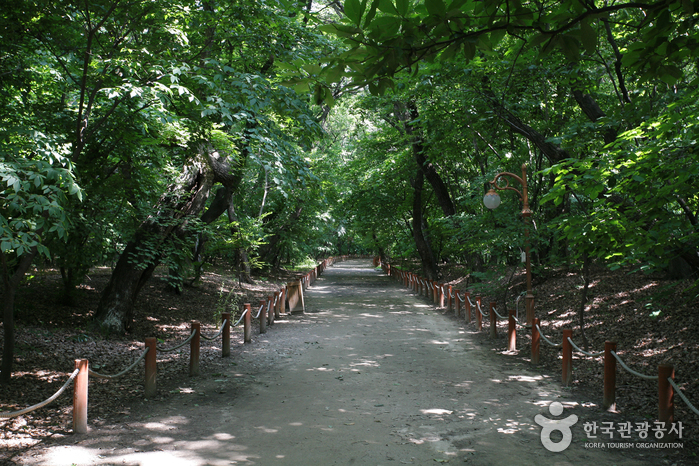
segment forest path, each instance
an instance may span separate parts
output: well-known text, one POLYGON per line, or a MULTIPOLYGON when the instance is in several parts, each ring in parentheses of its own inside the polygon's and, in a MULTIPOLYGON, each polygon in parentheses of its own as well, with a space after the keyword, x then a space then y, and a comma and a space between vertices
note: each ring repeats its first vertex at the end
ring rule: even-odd
POLYGON ((615 450, 587 449, 583 423, 601 419, 601 410, 575 403, 554 379, 534 372, 519 358, 504 356, 476 343, 463 322, 434 310, 433 306, 370 267, 368 261, 353 260, 334 264, 306 292, 306 313, 281 320, 252 343, 236 350, 221 372, 181 381, 176 395, 139 405, 123 423, 93 426, 87 435, 71 437, 25 452, 20 464, 61 466, 102 464, 137 465, 344 465, 513 464, 561 465, 600 464, 658 464, 659 458, 615 450), (558 420, 575 412, 579 419, 572 429, 573 443, 561 453, 550 452, 541 444, 541 427, 533 421, 537 413, 552 419, 547 406, 555 400, 567 407, 558 420))

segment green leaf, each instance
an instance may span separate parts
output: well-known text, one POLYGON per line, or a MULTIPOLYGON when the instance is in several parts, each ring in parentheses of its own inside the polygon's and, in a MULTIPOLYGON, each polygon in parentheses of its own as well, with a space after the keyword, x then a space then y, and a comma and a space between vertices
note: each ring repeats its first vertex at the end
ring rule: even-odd
POLYGON ((358 26, 360 25, 363 12, 362 3, 358 0, 346 0, 344 4, 344 10, 345 14, 352 22, 358 26))
POLYGON ((391 0, 378 0, 378 9, 383 12, 389 14, 394 15, 398 15, 398 12, 391 0))
POLYGON ((405 16, 408 14, 409 10, 410 4, 409 0, 396 0, 396 8, 398 12, 401 16, 405 16))
POLYGON ((587 20, 583 20, 581 23, 580 39, 584 48, 588 54, 592 54, 596 51, 597 45, 597 36, 596 31, 592 27, 587 20))
POLYGON ((496 30, 490 33, 490 40, 491 44, 493 47, 497 45, 503 38, 507 32, 505 28, 497 30, 496 30))
POLYGON ((425 0, 425 6, 429 14, 432 15, 442 17, 446 14, 446 6, 443 0, 425 0))
POLYGON ((380 0, 373 0, 365 18, 364 27, 365 28, 367 28, 371 23, 376 14, 376 11, 378 7, 379 1, 380 0))

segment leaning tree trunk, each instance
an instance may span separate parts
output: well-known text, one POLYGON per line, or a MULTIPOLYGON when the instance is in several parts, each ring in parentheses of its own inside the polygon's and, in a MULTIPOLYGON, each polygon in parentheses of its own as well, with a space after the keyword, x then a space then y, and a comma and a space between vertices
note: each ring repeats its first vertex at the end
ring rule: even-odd
POLYGON ((220 182, 230 188, 236 179, 231 173, 230 166, 226 160, 220 158, 213 148, 206 144, 201 144, 197 155, 185 168, 182 176, 161 198, 155 210, 155 214, 144 221, 121 255, 105 290, 103 291, 94 322, 101 328, 109 332, 122 333, 130 329, 133 318, 133 308, 138 293, 151 276, 161 259, 161 248, 172 235, 183 234, 189 219, 198 216, 203 210, 210 193, 215 183, 220 182))

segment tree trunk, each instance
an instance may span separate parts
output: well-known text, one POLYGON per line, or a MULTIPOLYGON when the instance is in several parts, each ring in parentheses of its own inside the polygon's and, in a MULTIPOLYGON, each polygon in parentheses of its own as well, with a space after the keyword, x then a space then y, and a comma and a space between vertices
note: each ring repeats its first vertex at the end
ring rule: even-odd
POLYGON ((229 163, 219 157, 212 147, 207 144, 202 143, 195 158, 186 166, 178 182, 174 183, 161 198, 154 212, 158 212, 144 221, 121 255, 106 288, 102 294, 95 318, 96 324, 106 331, 120 334, 130 329, 133 318, 133 307, 138 293, 150 277, 162 258, 162 245, 173 235, 184 235, 189 218, 198 216, 204 208, 206 202, 215 183, 220 182, 231 189, 236 177, 231 172, 229 163))
POLYGON ((423 273, 426 278, 433 280, 438 278, 439 271, 430 245, 425 236, 423 228, 422 201, 422 192, 424 184, 424 175, 422 170, 418 170, 413 185, 414 190, 413 209, 413 217, 412 226, 415 244, 422 263, 423 273))
POLYGON ((446 185, 437 171, 435 165, 426 159, 424 152, 425 152, 423 138, 419 132, 415 130, 414 126, 419 117, 419 113, 416 105, 414 101, 408 102, 409 120, 405 122, 405 131, 411 138, 412 149, 415 160, 418 166, 430 184, 435 194, 439 204, 445 216, 448 217, 454 215, 456 211, 449 192, 446 185))
MULTIPOLYGON (((251 274, 250 262, 249 259, 248 252, 243 246, 236 248, 236 256, 235 254, 236 262, 235 266, 238 274, 239 283, 243 283, 254 284, 251 274)), ((240 230, 238 224, 238 219, 231 199, 227 210, 229 222, 231 225, 231 235, 234 237, 240 235, 240 230)))

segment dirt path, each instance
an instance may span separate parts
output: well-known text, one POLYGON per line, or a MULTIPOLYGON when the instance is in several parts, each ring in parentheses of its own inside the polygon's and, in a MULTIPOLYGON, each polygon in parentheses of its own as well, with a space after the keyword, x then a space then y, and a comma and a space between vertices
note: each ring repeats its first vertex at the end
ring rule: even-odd
POLYGON ((332 266, 306 293, 306 314, 279 321, 265 334, 238 351, 221 372, 183 381, 174 395, 132 408, 131 415, 118 425, 95 426, 87 436, 58 439, 53 445, 34 448, 23 455, 19 464, 60 466, 102 464, 151 465, 379 465, 461 463, 482 465, 509 464, 577 465, 582 464, 662 464, 662 458, 634 453, 585 448, 584 421, 601 420, 600 408, 587 408, 568 399, 556 381, 533 372, 518 358, 502 356, 475 343, 468 329, 369 267, 368 261, 349 261, 332 266), (553 418, 547 406, 556 400, 568 407, 558 420, 575 412, 580 421, 573 427, 573 442, 565 451, 555 454, 543 448, 535 414, 553 418))

